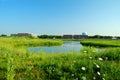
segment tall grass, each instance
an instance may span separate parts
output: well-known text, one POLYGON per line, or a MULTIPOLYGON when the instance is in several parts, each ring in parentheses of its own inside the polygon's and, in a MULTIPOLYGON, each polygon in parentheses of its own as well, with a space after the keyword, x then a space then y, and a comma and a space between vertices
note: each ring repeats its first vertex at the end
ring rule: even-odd
POLYGON ((100 52, 96 51, 96 49, 88 47, 89 48, 85 47, 77 54, 71 52, 67 53, 65 53, 55 54, 57 53, 49 54, 42 53, 36 54, 28 52, 25 48, 18 49, 12 48, 10 50, 4 51, 4 50, 0 52, 6 52, 10 53, 6 55, 6 57, 4 53, 4 58, 2 53, 2 56, 0 53, 0 57, 2 57, 2 62, 3 61, 7 61, 7 67, 5 62, 3 62, 2 66, 0 66, 0 68, 2 71, 0 78, 0 79, 4 80, 8 79, 9 80, 85 80, 83 79, 91 80, 95 80, 93 79, 100 80, 119 80, 120 78, 120 56, 120 49, 118 48, 112 48, 104 50, 100 52))
POLYGON ((96 40, 93 39, 89 40, 80 40, 80 43, 83 45, 87 46, 91 46, 104 47, 120 47, 120 40, 96 40))
MULTIPOLYGON (((95 48, 89 47, 84 47, 80 52, 76 54, 72 52, 63 53, 55 54, 57 53, 48 54, 41 52, 36 54, 28 51, 26 46, 21 46, 15 47, 14 43, 11 44, 14 46, 10 46, 10 44, 6 46, 1 46, 0 49, 0 80, 120 80, 120 49, 118 48, 110 48, 102 50, 96 50, 95 48)), ((9 40, 8 41, 9 43, 9 40)))
POLYGON ((49 46, 58 45, 62 45, 62 41, 60 40, 44 39, 45 40, 41 39, 36 39, 35 37, 35 39, 20 37, 11 37, 9 38, 0 38, 0 45, 3 46, 15 46, 16 47, 25 46, 29 47, 27 46, 49 46))

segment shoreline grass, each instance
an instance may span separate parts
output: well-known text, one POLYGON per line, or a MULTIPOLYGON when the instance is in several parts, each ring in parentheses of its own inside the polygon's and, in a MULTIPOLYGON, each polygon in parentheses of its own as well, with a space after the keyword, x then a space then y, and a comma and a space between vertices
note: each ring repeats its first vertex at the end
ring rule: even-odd
POLYGON ((120 47, 120 40, 96 40, 90 39, 92 40, 80 40, 80 43, 84 46, 88 46, 101 47, 120 47))
POLYGON ((32 46, 51 46, 58 45, 62 45, 63 42, 60 40, 46 39, 40 39, 34 38, 34 39, 22 37, 11 37, 9 38, 0 38, 0 45, 3 46, 12 46, 16 47, 27 46, 27 47, 32 46))

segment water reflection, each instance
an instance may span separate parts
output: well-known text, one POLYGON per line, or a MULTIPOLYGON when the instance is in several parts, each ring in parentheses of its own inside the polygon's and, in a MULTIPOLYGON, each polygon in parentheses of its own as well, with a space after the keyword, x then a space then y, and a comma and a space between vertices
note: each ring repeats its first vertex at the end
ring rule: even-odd
POLYGON ((68 52, 79 52, 82 47, 83 46, 79 43, 81 42, 73 41, 72 42, 70 41, 68 42, 64 42, 62 46, 50 46, 52 47, 44 46, 34 47, 30 47, 29 50, 31 52, 40 52, 41 51, 47 53, 55 53, 68 52))

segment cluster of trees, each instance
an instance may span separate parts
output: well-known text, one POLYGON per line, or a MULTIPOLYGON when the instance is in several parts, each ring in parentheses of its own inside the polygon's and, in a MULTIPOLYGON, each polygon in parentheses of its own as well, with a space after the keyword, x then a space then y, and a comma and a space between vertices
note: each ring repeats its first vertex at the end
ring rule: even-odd
MULTIPOLYGON (((118 37, 108 36, 95 35, 93 36, 88 36, 88 39, 120 39, 119 35, 118 37)), ((62 39, 64 37, 60 35, 38 35, 38 38, 47 39, 62 39)), ((7 35, 5 34, 1 34, 0 37, 7 37, 7 35)))
POLYGON ((95 35, 93 36, 89 36, 90 39, 94 38, 99 39, 112 39, 112 36, 103 36, 99 35, 95 35))
POLYGON ((88 36, 89 39, 120 39, 120 37, 107 36, 95 35, 93 36, 88 36))
POLYGON ((62 36, 56 35, 39 35, 38 38, 47 39, 62 39, 62 36))
MULTIPOLYGON (((120 37, 107 36, 95 35, 93 36, 88 36, 88 39, 120 39, 120 37)), ((62 39, 63 37, 64 36, 54 35, 39 35, 38 38, 47 39, 62 39)))
POLYGON ((5 34, 1 34, 0 37, 7 37, 7 35, 5 34))

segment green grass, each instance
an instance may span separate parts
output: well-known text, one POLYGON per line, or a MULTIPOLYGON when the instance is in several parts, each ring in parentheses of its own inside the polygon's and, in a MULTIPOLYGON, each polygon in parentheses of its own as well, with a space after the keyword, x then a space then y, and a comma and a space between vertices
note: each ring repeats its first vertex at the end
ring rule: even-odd
POLYGON ((98 40, 92 39, 90 40, 80 40, 80 42, 82 45, 89 46, 102 47, 120 47, 120 40, 98 40))
POLYGON ((4 37, 0 38, 0 45, 3 46, 14 46, 15 47, 28 46, 26 47, 31 46, 51 46, 58 45, 62 45, 62 41, 60 40, 44 39, 40 39, 34 38, 34 39, 22 37, 15 37, 3 38, 4 37))
POLYGON ((96 50, 95 48, 91 47, 85 47, 78 53, 77 54, 72 52, 64 53, 55 54, 57 53, 48 54, 44 53, 45 52, 33 53, 28 51, 26 46, 21 46, 15 47, 15 44, 14 46, 10 46, 10 43, 9 45, 0 47, 0 80, 86 80, 95 80, 93 79, 100 80, 120 80, 120 49, 118 48, 109 48, 101 50, 96 50))

